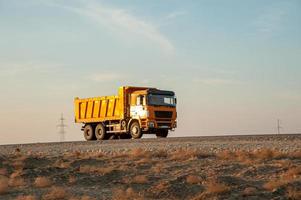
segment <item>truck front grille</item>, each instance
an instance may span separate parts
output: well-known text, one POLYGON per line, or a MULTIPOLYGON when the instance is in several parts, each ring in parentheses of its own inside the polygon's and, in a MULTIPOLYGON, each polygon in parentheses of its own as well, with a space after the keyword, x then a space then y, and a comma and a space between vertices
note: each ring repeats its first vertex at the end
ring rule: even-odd
POLYGON ((172 116, 173 112, 169 111, 155 111, 155 117, 158 118, 172 118, 172 116))
POLYGON ((157 123, 158 127, 166 126, 167 127, 171 127, 171 123, 157 123))

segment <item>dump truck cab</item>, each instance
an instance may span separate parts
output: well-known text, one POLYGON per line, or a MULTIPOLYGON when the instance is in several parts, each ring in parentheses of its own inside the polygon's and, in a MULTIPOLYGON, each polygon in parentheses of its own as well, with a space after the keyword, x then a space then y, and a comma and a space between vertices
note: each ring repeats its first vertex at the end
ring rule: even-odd
POLYGON ((82 128, 86 140, 92 140, 96 139, 100 140, 112 138, 131 138, 136 139, 141 138, 143 134, 156 134, 157 137, 167 137, 169 130, 173 131, 177 126, 176 118, 177 118, 175 93, 173 91, 161 90, 155 88, 143 87, 124 86, 119 88, 118 96, 105 96, 81 99, 77 97, 74 102, 75 106, 75 122, 84 124, 82 128))
POLYGON ((155 89, 151 88, 151 89, 140 90, 136 91, 131 94, 130 115, 132 119, 139 119, 141 127, 143 131, 151 133, 155 133, 163 129, 163 131, 173 130, 176 126, 176 100, 175 93, 171 91, 167 91, 155 89))

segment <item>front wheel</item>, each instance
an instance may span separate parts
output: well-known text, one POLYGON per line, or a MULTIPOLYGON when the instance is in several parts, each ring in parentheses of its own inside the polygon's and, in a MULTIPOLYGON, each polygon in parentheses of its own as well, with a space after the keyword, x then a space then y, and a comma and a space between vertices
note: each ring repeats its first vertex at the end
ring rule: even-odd
POLYGON ((159 129, 156 133, 157 138, 166 138, 168 135, 168 129, 159 129))
POLYGON ((86 125, 84 128, 84 136, 87 141, 94 140, 95 140, 95 137, 92 125, 88 124, 90 125, 86 125))
POLYGON ((130 135, 131 135, 133 139, 138 139, 142 137, 142 132, 138 122, 136 122, 136 121, 132 123, 130 127, 130 135))

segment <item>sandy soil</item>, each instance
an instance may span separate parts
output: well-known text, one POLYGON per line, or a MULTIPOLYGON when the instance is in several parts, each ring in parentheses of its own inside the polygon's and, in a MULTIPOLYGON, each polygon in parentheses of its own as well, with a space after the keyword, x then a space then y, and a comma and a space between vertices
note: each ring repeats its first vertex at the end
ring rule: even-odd
POLYGON ((301 135, 296 135, 286 136, 209 137, 191 138, 184 138, 132 140, 94 142, 56 143, 20 145, 10 145, 0 146, 0 199, 17 199, 21 200, 42 199, 127 199, 301 199, 301 135))

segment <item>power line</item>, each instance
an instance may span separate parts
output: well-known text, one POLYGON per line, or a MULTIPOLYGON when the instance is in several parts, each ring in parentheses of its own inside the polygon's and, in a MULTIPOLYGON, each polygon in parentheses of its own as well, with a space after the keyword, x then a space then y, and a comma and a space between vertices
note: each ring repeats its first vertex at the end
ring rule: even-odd
POLYGON ((63 113, 62 113, 60 118, 59 121, 60 119, 60 124, 59 124, 56 126, 60 129, 59 132, 60 138, 60 142, 64 142, 65 140, 65 135, 66 131, 65 133, 65 128, 68 126, 64 124, 65 118, 63 117, 63 113))

